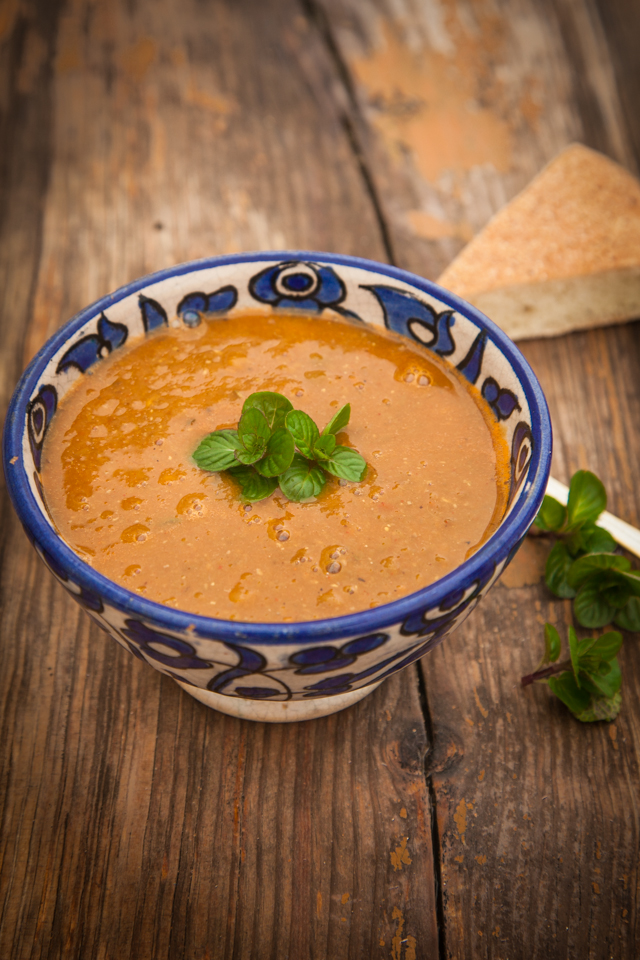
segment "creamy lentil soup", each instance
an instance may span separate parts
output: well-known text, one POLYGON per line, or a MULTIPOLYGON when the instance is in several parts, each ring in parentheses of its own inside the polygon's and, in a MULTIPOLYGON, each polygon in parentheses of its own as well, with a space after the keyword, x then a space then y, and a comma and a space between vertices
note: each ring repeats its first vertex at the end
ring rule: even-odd
POLYGON ((488 406, 476 390, 450 365, 401 336, 342 319, 280 313, 269 315, 248 313, 206 320, 194 328, 168 326, 129 343, 89 369, 65 395, 53 419, 43 448, 42 477, 48 508, 60 534, 82 558, 107 577, 145 597, 182 610, 223 619, 270 622, 310 620, 340 615, 386 603, 424 587, 460 565, 494 530, 504 515, 508 488, 509 452, 488 406), (261 390, 279 391, 323 426, 344 403, 351 403, 351 420, 337 442, 355 447, 367 460, 367 472, 361 484, 330 479, 317 500, 293 503, 279 492, 256 504, 242 502, 238 485, 227 475, 198 469, 191 456, 203 437, 214 430, 236 426, 245 397, 261 390))

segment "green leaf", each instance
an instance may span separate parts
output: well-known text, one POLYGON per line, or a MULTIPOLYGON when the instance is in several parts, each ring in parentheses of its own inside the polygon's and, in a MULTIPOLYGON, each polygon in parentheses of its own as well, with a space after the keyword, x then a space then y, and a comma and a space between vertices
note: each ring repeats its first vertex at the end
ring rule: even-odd
POLYGON ((547 679, 547 683, 555 695, 576 715, 589 707, 591 702, 591 696, 586 690, 578 687, 574 675, 568 671, 565 672, 556 677, 551 677, 547 679))
POLYGON ((245 466, 235 468, 230 472, 234 480, 238 482, 241 488, 243 497, 246 501, 255 502, 265 499, 271 495, 278 486, 277 479, 264 477, 259 474, 250 466, 245 466))
POLYGON ((575 590, 569 585, 567 577, 573 561, 565 544, 558 540, 550 551, 545 568, 545 580, 548 587, 556 596, 563 598, 574 598, 575 590))
POLYGON ((567 508, 568 527, 577 527, 587 522, 595 522, 602 511, 606 509, 607 499, 604 486, 597 476, 589 471, 582 470, 575 473, 572 478, 570 484, 567 508))
POLYGON ((324 474, 317 464, 304 458, 299 454, 295 454, 291 466, 279 478, 280 489, 292 501, 304 500, 310 497, 319 495, 326 482, 324 474))
POLYGON ((622 577, 629 588, 635 597, 640 597, 640 575, 637 571, 633 570, 631 571, 626 571, 622 573, 622 577))
POLYGON ((343 446, 336 446, 331 456, 330 460, 323 461, 323 468, 337 477, 351 481, 361 481, 365 473, 367 465, 363 457, 353 449, 343 446))
POLYGON ((578 645, 578 655, 582 664, 582 658, 588 654, 593 657, 597 657, 602 660, 609 661, 615 657, 622 645, 623 640, 621 634, 616 631, 610 631, 597 638, 587 638, 581 641, 578 645))
POLYGON ((575 589, 579 587, 590 577, 608 570, 629 570, 631 566, 630 562, 624 557, 616 554, 606 553, 586 554, 573 562, 567 577, 568 584, 575 589))
POLYGON ((319 431, 317 426, 310 416, 300 410, 292 410, 286 415, 285 424, 301 454, 308 459, 314 459, 313 447, 320 435, 319 431))
POLYGON ((613 623, 625 630, 632 632, 640 632, 640 600, 636 597, 632 597, 624 607, 617 612, 613 623))
POLYGON ((561 640, 557 630, 551 623, 545 623, 545 655, 543 663, 551 663, 556 662, 559 658, 561 650, 561 640))
POLYGON ((577 719, 582 722, 591 722, 604 720, 610 721, 616 718, 620 711, 622 702, 621 693, 617 692, 610 698, 601 697, 597 698, 591 698, 589 706, 585 709, 574 713, 577 719))
POLYGON ((256 409, 260 411, 264 417, 271 431, 284 425, 285 418, 288 412, 293 410, 293 405, 287 398, 275 392, 266 391, 262 391, 251 394, 244 402, 242 414, 249 409, 256 409))
POLYGON ((597 526, 590 524, 585 524, 580 532, 581 532, 584 548, 589 553, 611 553, 615 551, 616 547, 616 542, 609 532, 597 526))
POLYGON ((570 626, 568 629, 568 638, 571 663, 574 676, 578 687, 580 687, 579 670, 578 642, 574 628, 570 626))
POLYGON ((337 443, 334 435, 329 434, 324 436, 320 436, 314 445, 313 451, 316 458, 321 461, 330 460, 336 448, 337 443))
POLYGON ((596 574, 584 582, 577 593, 574 602, 574 613, 579 624, 584 627, 592 629, 602 627, 611 622, 616 614, 616 608, 607 603, 601 593, 598 574, 596 574))
POLYGON ((258 453, 257 460, 264 452, 271 433, 271 429, 262 413, 256 408, 243 409, 238 426, 238 436, 248 454, 258 453))
POLYGON ((633 595, 627 578, 623 572, 611 570, 605 572, 600 583, 600 594, 602 599, 617 610, 625 607, 633 595))
POLYGON ((350 404, 348 403, 339 410, 324 428, 322 432, 322 436, 335 435, 349 423, 351 410, 350 404))
POLYGON ((581 675, 582 687, 587 690, 593 695, 597 697, 611 697, 620 690, 621 682, 621 672, 617 658, 614 657, 612 661, 607 666, 606 672, 602 673, 598 673, 590 672, 588 675, 581 671, 581 675))
POLYGON ((236 430, 225 430, 214 431, 203 439, 194 453, 193 458, 198 467, 207 471, 218 472, 237 464, 235 456, 236 451, 242 448, 236 430))
POLYGON ((266 477, 276 477, 288 469, 292 462, 295 450, 294 439, 285 427, 280 427, 275 430, 269 439, 264 457, 255 466, 259 473, 266 477))
POLYGON ((554 498, 548 495, 545 495, 540 509, 534 522, 540 529, 550 531, 559 531, 565 523, 567 512, 566 507, 554 498))

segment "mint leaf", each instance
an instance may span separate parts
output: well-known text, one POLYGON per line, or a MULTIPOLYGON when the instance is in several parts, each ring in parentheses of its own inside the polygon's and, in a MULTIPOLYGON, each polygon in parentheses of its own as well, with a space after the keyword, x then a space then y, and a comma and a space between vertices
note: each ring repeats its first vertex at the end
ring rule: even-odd
POLYGON ((213 432, 203 439, 194 453, 193 458, 199 468, 214 472, 221 471, 238 464, 235 457, 236 451, 242 448, 236 431, 226 429, 213 432))
POLYGON ((566 507, 554 498, 546 494, 535 520, 535 523, 540 529, 548 531, 559 531, 565 524, 567 513, 566 507))
POLYGON ((302 411, 298 410, 292 410, 286 415, 285 422, 286 428, 292 436, 296 446, 302 455, 309 459, 314 459, 313 447, 320 435, 318 428, 312 418, 302 411))
POLYGON ((363 457, 353 449, 343 446, 337 446, 331 455, 331 459, 323 461, 322 465, 325 470, 338 477, 344 479, 357 482, 361 481, 365 473, 367 464, 363 457))
POLYGON ((339 410, 324 428, 322 432, 322 436, 335 435, 349 423, 351 410, 350 404, 348 403, 339 410))
POLYGON ((234 480, 239 483, 242 493, 244 499, 251 502, 259 501, 267 498, 274 492, 278 485, 277 479, 264 477, 259 474, 250 466, 245 466, 235 468, 230 472, 234 480))
POLYGON ((606 669, 601 673, 597 672, 592 672, 587 675, 582 673, 582 687, 596 697, 611 697, 620 690, 621 682, 621 673, 617 658, 614 657, 611 662, 603 664, 606 669))
POLYGON ((243 411, 238 426, 238 436, 244 447, 249 452, 259 451, 259 455, 262 455, 271 434, 271 429, 262 413, 256 408, 249 408, 243 411))
POLYGON ((312 461, 308 460, 299 454, 295 454, 291 466, 279 478, 280 489, 290 500, 297 501, 303 500, 313 496, 318 496, 325 484, 325 477, 322 470, 312 461))
POLYGON ((602 660, 609 661, 613 659, 617 654, 622 645, 622 636, 616 631, 610 631, 597 638, 587 638, 581 641, 578 645, 578 655, 582 664, 582 658, 588 654, 593 657, 598 657, 602 660))
POLYGON ((567 511, 568 527, 573 528, 588 522, 595 522, 602 511, 606 509, 607 499, 603 484, 594 474, 588 471, 581 470, 574 474, 570 483, 567 511))
POLYGON ((565 672, 556 677, 550 677, 546 682, 554 694, 576 715, 588 709, 591 703, 591 696, 586 690, 578 687, 574 675, 566 670, 565 672))
POLYGON ((294 439, 285 427, 275 429, 268 442, 265 455, 255 466, 259 473, 266 477, 276 477, 288 469, 292 462, 295 450, 294 439))
POLYGON ((573 562, 567 577, 568 584, 575 589, 581 586, 587 579, 595 574, 610 570, 628 571, 631 567, 630 563, 624 556, 608 553, 596 553, 583 556, 573 562))
POLYGON ((589 706, 585 709, 573 713, 580 722, 591 722, 603 720, 607 721, 611 721, 616 718, 620 711, 622 703, 621 693, 617 692, 610 698, 601 697, 597 698, 591 698, 589 706))
POLYGON ((601 592, 601 587, 598 575, 595 574, 583 583, 577 592, 574 602, 574 613, 579 624, 584 627, 591 629, 602 627, 610 623, 616 614, 617 608, 609 604, 601 592))
POLYGON ((636 597, 640 597, 640 574, 636 571, 622 571, 621 577, 625 582, 634 596, 636 597))
POLYGON ((573 564, 573 560, 565 544, 561 541, 557 541, 550 552, 545 568, 545 581, 549 589, 557 596, 561 598, 574 598, 576 591, 568 582, 568 574, 573 564))
POLYGON ((615 625, 625 630, 632 632, 640 632, 640 600, 636 597, 632 597, 622 609, 618 610, 613 621, 615 625))
POLYGON ((293 409, 293 406, 287 398, 275 392, 266 391, 262 391, 251 394, 244 402, 242 413, 250 409, 256 409, 262 414, 270 430, 271 431, 284 425, 286 414, 293 409))
POLYGON ((615 551, 616 547, 616 542, 609 532, 597 526, 590 524, 585 524, 580 531, 584 545, 584 549, 589 553, 611 553, 615 551))
POLYGON ((315 442, 313 450, 314 455, 318 460, 323 461, 331 459, 337 444, 335 436, 330 434, 320 436, 318 440, 315 442))
POLYGON ((543 663, 552 663, 557 661, 560 655, 561 649, 561 640, 557 630, 551 623, 545 623, 545 654, 543 663))

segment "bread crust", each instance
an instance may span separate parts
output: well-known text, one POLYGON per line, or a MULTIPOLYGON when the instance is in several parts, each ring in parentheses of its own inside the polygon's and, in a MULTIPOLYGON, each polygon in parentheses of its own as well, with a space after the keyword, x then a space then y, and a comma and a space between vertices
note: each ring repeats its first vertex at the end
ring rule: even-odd
POLYGON ((640 182, 621 166, 603 155, 580 144, 572 144, 566 148, 543 169, 525 189, 491 219, 487 225, 462 251, 437 280, 441 285, 466 298, 474 300, 477 294, 498 289, 628 270, 640 267, 640 182))

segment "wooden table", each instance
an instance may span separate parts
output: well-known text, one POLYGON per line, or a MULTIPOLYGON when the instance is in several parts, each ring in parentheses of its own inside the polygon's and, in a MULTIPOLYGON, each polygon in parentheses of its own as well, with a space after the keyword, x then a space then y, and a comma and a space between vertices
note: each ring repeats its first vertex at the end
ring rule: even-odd
MULTIPOLYGON (((570 607, 551 598, 540 580, 540 551, 530 542, 503 580, 454 637, 350 710, 325 719, 286 726, 237 721, 210 711, 106 638, 43 569, 22 533, 2 488, 2 575, 0 960, 303 958, 637 958, 640 954, 638 834, 640 813, 640 645, 628 636, 622 654, 624 708, 614 724, 579 725, 544 688, 520 690, 519 677, 537 664, 545 619, 568 625, 570 607)), ((640 6, 630 0, 6 0, 0 4, 1 191, 0 196, 1 397, 4 408, 24 363, 55 329, 83 306, 131 279, 178 261, 248 249, 311 248, 389 260, 433 279, 473 233, 568 141, 582 140, 636 171, 640 155, 640 6)), ((635 525, 640 522, 640 356, 638 323, 522 345, 548 396, 555 429, 554 474, 565 482, 576 468, 594 469, 608 485, 610 509, 635 525)))

